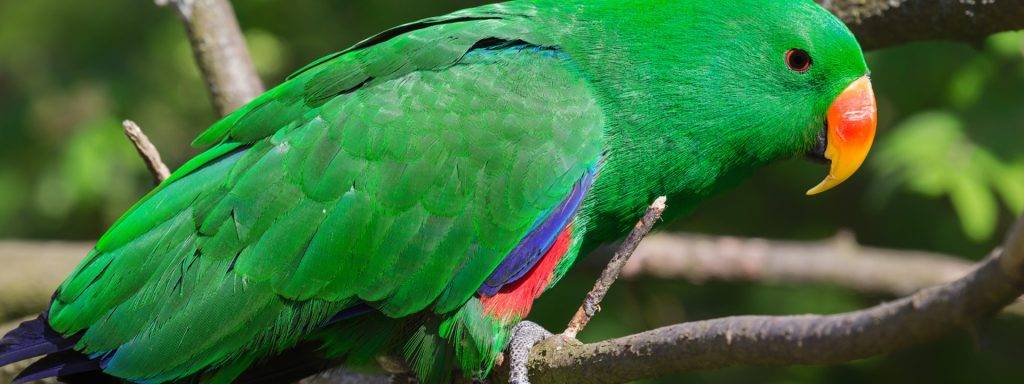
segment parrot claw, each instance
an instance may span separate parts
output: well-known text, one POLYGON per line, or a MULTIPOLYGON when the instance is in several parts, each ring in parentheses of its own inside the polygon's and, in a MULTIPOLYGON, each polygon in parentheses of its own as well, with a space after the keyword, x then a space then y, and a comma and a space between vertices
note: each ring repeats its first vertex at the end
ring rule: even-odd
POLYGON ((529 384, 528 371, 527 365, 532 348, 538 343, 547 338, 554 335, 538 324, 528 321, 521 321, 513 328, 508 350, 510 373, 509 384, 529 384))

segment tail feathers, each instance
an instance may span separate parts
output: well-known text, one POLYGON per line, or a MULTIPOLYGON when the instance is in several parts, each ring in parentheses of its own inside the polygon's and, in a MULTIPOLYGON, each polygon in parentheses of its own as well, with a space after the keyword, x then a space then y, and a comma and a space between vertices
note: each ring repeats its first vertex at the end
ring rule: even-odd
POLYGON ((50 354, 32 364, 21 372, 13 381, 12 384, 23 384, 47 378, 72 375, 89 372, 97 371, 101 369, 99 359, 92 359, 74 350, 66 350, 59 352, 50 354))
POLYGON ((0 366, 36 357, 68 350, 76 344, 77 337, 67 338, 54 331, 47 322, 45 313, 35 319, 24 322, 17 328, 11 331, 0 339, 0 366))

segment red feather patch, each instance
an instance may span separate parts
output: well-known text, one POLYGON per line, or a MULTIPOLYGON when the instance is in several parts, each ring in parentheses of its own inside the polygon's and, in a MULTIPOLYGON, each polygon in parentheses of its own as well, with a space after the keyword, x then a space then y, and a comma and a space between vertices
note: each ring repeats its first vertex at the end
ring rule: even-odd
POLYGON ((493 296, 480 298, 485 314, 507 321, 525 318, 532 308, 532 304, 543 292, 550 282, 555 268, 568 249, 571 241, 571 223, 559 234, 555 241, 537 264, 525 275, 517 281, 506 285, 497 293, 493 296))

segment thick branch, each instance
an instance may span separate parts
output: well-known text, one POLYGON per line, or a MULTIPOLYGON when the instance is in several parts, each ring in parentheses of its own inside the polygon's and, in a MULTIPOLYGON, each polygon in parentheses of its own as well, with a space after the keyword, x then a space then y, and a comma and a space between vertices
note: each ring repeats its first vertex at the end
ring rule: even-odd
POLYGON ((579 332, 583 329, 600 308, 600 303, 612 285, 618 278, 622 270, 640 243, 648 234, 660 219, 666 207, 666 196, 661 196, 656 199, 630 233, 608 263, 592 289, 586 296, 583 303, 570 321, 563 335, 570 338, 575 338, 579 332))
POLYGON ((1024 217, 1011 233, 1002 251, 996 251, 968 275, 956 281, 921 291, 911 296, 864 310, 829 316, 810 315, 794 316, 741 316, 674 325, 620 338, 591 344, 574 344, 564 338, 551 338, 536 347, 531 355, 530 372, 533 383, 617 383, 684 371, 742 365, 833 364, 890 352, 932 339, 982 319, 1015 300, 1024 286, 1024 217))
POLYGON ((222 116, 228 114, 264 92, 264 88, 257 74, 247 48, 233 9, 228 0, 156 0, 159 5, 172 4, 184 23, 190 40, 196 61, 207 85, 215 110, 222 116))
POLYGON ((951 281, 963 276, 971 269, 971 263, 955 257, 920 251, 907 251, 860 246, 850 233, 842 233, 831 239, 818 241, 787 241, 689 234, 653 235, 641 244, 634 259, 623 272, 623 278, 653 277, 662 278, 681 278, 697 283, 710 280, 744 282, 795 283, 833 283, 860 291, 874 293, 908 294, 925 287, 951 281))
POLYGON ((953 40, 974 42, 997 32, 1024 29, 1024 2, 1017 0, 816 0, 838 16, 849 26, 865 49, 869 50, 922 40, 953 40))
MULTIPOLYGON (((974 266, 964 259, 934 253, 859 246, 851 233, 841 233, 832 239, 819 241, 784 241, 722 236, 710 236, 686 234, 655 234, 645 239, 621 274, 624 279, 648 278, 680 279, 699 284, 706 281, 744 282, 778 284, 830 284, 866 293, 902 296, 932 286, 953 281, 967 274, 974 266)), ((1018 300, 1003 311, 1012 314, 1024 315, 1024 301, 1018 300)))

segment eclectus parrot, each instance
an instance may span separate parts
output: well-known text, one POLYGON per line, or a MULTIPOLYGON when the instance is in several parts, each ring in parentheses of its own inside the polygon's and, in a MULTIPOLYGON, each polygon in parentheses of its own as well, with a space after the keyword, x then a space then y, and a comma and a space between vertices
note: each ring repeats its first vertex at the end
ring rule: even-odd
POLYGON ((359 364, 384 353, 402 356, 422 382, 448 382, 456 372, 472 377, 485 377, 509 341, 512 328, 527 316, 534 300, 564 275, 580 253, 623 236, 656 196, 669 195, 669 217, 689 212, 698 202, 777 159, 808 153, 831 161, 829 174, 809 195, 830 189, 856 172, 872 144, 876 120, 875 101, 861 48, 844 24, 810 0, 534 0, 487 5, 398 26, 305 66, 279 85, 212 125, 193 144, 208 147, 135 205, 103 235, 89 255, 57 290, 47 311, 8 334, 0 344, 0 365, 39 356, 17 382, 59 375, 65 381, 121 380, 140 383, 281 383, 339 364, 359 364))

